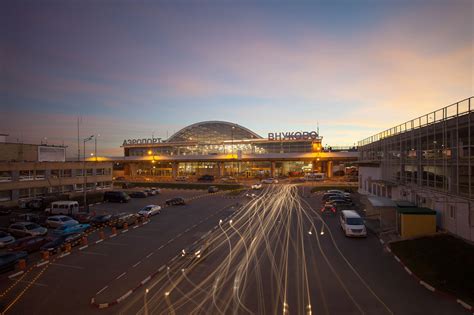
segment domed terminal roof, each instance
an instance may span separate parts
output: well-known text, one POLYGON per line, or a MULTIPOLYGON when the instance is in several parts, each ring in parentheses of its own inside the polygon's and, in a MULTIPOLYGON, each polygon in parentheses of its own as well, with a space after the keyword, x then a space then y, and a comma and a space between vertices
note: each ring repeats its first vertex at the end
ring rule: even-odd
POLYGON ((209 143, 219 142, 225 140, 261 139, 262 137, 248 129, 237 124, 223 121, 204 121, 206 122, 201 122, 190 125, 180 130, 167 139, 167 142, 186 142, 193 141, 209 143))

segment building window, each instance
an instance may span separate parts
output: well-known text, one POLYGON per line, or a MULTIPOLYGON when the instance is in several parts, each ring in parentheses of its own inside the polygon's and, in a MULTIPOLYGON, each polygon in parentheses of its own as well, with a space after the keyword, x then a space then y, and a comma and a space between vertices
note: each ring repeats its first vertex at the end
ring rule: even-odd
POLYGON ((93 169, 86 169, 86 176, 92 176, 93 174, 93 169))
POLYGON ((24 188, 26 189, 20 189, 19 192, 19 198, 29 198, 30 196, 30 189, 28 188, 24 188))
POLYGON ((4 202, 5 201, 11 201, 12 199, 12 192, 11 190, 7 190, 5 191, 0 191, 0 201, 4 202))
POLYGON ((96 169, 96 175, 104 175, 105 173, 105 169, 96 169))
POLYGON ((75 190, 78 191, 83 191, 83 184, 76 184, 75 186, 75 190))
POLYGON ((35 180, 44 180, 45 178, 45 170, 36 170, 35 175, 35 180))
POLYGON ((43 196, 48 193, 48 188, 46 187, 38 187, 40 188, 35 188, 35 196, 43 196))
POLYGON ((60 176, 60 170, 51 170, 51 178, 59 178, 60 176))
POLYGON ((72 177, 72 170, 70 169, 65 169, 61 171, 63 172, 62 173, 61 176, 64 177, 72 177))
POLYGON ((82 177, 83 175, 83 169, 76 169, 76 176, 78 177, 82 177))
POLYGON ((453 205, 449 205, 449 216, 451 219, 455 219, 456 209, 457 208, 453 205))
POLYGON ((19 173, 19 180, 21 181, 25 181, 34 180, 34 171, 30 170, 21 170, 19 173))
POLYGON ((0 171, 0 182, 8 182, 12 180, 12 173, 9 171, 0 171))
POLYGON ((67 185, 63 186, 63 192, 72 192, 74 189, 73 185, 67 185))

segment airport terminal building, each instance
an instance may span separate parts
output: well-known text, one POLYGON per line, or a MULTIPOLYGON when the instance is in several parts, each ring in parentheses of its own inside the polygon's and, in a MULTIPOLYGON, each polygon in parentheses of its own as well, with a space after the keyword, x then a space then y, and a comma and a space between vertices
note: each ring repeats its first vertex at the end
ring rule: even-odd
POLYGON ((307 173, 325 173, 327 177, 332 177, 335 172, 341 173, 348 164, 357 160, 357 149, 353 147, 326 148, 322 146, 322 137, 315 131, 277 132, 269 133, 265 138, 246 128, 237 124, 223 121, 206 121, 190 125, 180 130, 164 141, 160 138, 128 139, 123 142, 124 157, 113 158, 116 166, 120 164, 122 169, 122 176, 134 178, 145 177, 168 179, 173 179, 179 176, 196 177, 203 175, 213 175, 217 177, 229 176, 244 178, 287 176, 301 176, 307 173))

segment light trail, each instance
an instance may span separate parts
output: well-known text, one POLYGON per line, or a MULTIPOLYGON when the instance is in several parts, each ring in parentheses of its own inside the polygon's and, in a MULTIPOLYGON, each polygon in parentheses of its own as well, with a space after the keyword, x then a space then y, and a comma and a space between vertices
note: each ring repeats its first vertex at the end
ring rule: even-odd
POLYGON ((392 312, 345 257, 337 245, 329 227, 319 213, 312 208, 305 200, 301 199, 296 185, 280 185, 267 188, 257 197, 248 201, 227 221, 219 221, 218 228, 212 231, 203 241, 209 243, 208 250, 198 260, 190 260, 184 257, 171 264, 165 275, 158 277, 150 284, 147 299, 138 297, 128 304, 123 313, 131 310, 135 301, 146 301, 139 311, 142 315, 146 309, 150 314, 300 314, 333 313, 327 299, 327 294, 321 275, 330 273, 333 280, 331 286, 338 289, 338 295, 353 305, 352 309, 362 314, 368 313, 354 295, 362 293, 369 297, 375 298, 374 304, 381 305, 382 313, 392 314, 392 312), (357 290, 354 289, 354 283, 349 287, 344 280, 349 276, 357 280, 357 290), (330 255, 326 252, 329 245, 336 250, 330 255), (322 230, 328 234, 321 235, 322 230), (361 288, 367 292, 360 292, 361 288))

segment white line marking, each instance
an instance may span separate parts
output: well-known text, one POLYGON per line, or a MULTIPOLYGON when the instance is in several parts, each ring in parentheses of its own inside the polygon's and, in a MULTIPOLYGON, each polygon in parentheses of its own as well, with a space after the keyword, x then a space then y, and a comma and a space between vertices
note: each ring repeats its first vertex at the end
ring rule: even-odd
POLYGON ((142 261, 138 261, 137 263, 132 266, 134 268, 140 264, 141 262, 142 261))
POLYGON ((395 260, 400 263, 402 261, 397 257, 399 256, 394 256, 395 260))
POLYGON ((66 252, 62 253, 59 257, 58 255, 58 258, 62 258, 66 256, 70 255, 70 252, 66 252))
POLYGON ((383 246, 385 242, 381 239, 379 239, 380 242, 383 246))
POLYGON ((98 240, 94 243, 97 244, 103 242, 103 239, 99 239, 101 240, 98 240))
POLYGON ((51 263, 51 265, 66 267, 72 268, 75 269, 83 270, 85 268, 80 266, 71 265, 56 263, 51 263))
POLYGON ((420 280, 420 285, 424 286, 424 287, 433 292, 435 291, 435 288, 425 282, 420 280))
POLYGON ((135 229, 139 227, 140 226, 136 225, 131 228, 135 229))
POLYGON ((24 272, 25 271, 20 271, 18 272, 8 276, 9 279, 10 277, 10 279, 19 275, 23 274, 24 272))
POLYGON ((143 225, 150 223, 148 222, 150 221, 146 221, 141 224, 143 225))
POLYGON ((122 277, 127 273, 125 272, 122 273, 122 274, 117 277, 116 276, 116 280, 120 279, 122 277))
POLYGON ((118 299, 117 300, 118 304, 119 303, 123 300, 127 298, 128 296, 132 294, 132 290, 129 291, 122 296, 118 299))
POLYGON ((174 257, 170 260, 171 262, 175 261, 178 257, 176 256, 174 257))
POLYGON ((459 299, 455 300, 458 301, 456 302, 462 305, 462 306, 468 310, 472 310, 472 306, 463 301, 459 299))
POLYGON ((182 236, 182 233, 179 233, 178 236, 177 234, 175 238, 178 238, 182 236))
POLYGON ((85 246, 79 247, 79 250, 82 250, 88 248, 88 245, 83 245, 85 246))
POLYGON ((109 238, 113 238, 117 236, 117 234, 113 234, 109 236, 109 238))
POLYGON ((190 228, 189 228, 184 231, 185 233, 189 232, 190 228))
POLYGON ((98 295, 108 288, 108 286, 106 286, 104 287, 95 294, 98 295))
POLYGON ((404 268, 408 274, 412 275, 412 274, 411 270, 406 267, 404 267, 404 268))
POLYGON ((159 250, 163 248, 164 246, 165 245, 161 245, 158 249, 159 250))
POLYGON ((147 258, 151 257, 154 253, 152 252, 145 257, 147 258))
POLYGON ((49 263, 49 261, 44 261, 35 265, 37 266, 35 267, 39 267, 49 263))
POLYGON ((142 281, 141 282, 142 285, 149 281, 151 278, 151 276, 149 276, 142 281))
POLYGON ((125 230, 124 230, 120 233, 126 233, 130 230, 127 229, 125 230))
POLYGON ((167 265, 162 265, 158 270, 158 272, 161 272, 166 266, 167 265))
POLYGON ((107 254, 99 253, 91 251, 82 251, 81 253, 93 255, 105 256, 109 256, 107 254))

